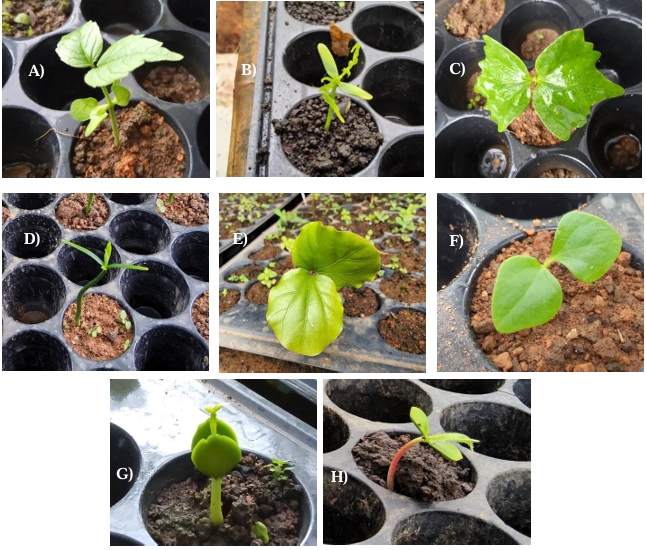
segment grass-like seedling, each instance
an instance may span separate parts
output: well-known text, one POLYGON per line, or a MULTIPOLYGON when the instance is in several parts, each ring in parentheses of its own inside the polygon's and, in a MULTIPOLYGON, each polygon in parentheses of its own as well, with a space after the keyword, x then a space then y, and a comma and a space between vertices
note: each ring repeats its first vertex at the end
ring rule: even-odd
POLYGON ((395 477, 397 466, 402 457, 409 449, 418 444, 425 443, 437 451, 446 459, 453 462, 461 460, 463 456, 460 450, 454 443, 464 443, 473 451, 473 444, 479 442, 463 434, 457 433, 440 433, 433 435, 429 435, 428 419, 424 411, 416 407, 412 407, 410 411, 410 418, 420 432, 421 436, 411 440, 399 449, 392 461, 387 474, 387 481, 386 486, 389 490, 394 491, 395 477))
POLYGON ((91 210, 92 205, 95 194, 94 193, 90 193, 88 199, 88 203, 85 210, 85 216, 88 217, 91 210))
POLYGON ((114 109, 115 105, 126 107, 130 99, 130 91, 120 84, 120 80, 147 62, 182 60, 183 56, 164 48, 162 43, 137 34, 130 35, 117 41, 103 53, 103 39, 98 25, 91 20, 78 29, 62 37, 55 51, 63 62, 75 68, 90 68, 84 78, 86 84, 92 87, 101 89, 106 99, 106 104, 102 105, 93 97, 74 100, 69 111, 73 119, 80 121, 89 121, 84 135, 89 136, 109 114, 116 148, 121 147, 114 109))
POLYGON ((492 320, 497 331, 501 333, 510 333, 544 324, 551 320, 559 311, 563 298, 562 289, 558 281, 547 268, 552 263, 556 262, 564 265, 577 279, 586 283, 592 283, 604 275, 611 267, 621 251, 622 239, 612 226, 600 218, 583 212, 573 211, 563 216, 557 228, 549 258, 542 264, 532 256, 514 256, 505 260, 499 267, 493 291, 492 302, 492 320))
POLYGON ((364 282, 374 280, 381 263, 380 256, 373 244, 362 237, 353 233, 323 226, 320 222, 311 222, 304 226, 292 246, 292 259, 296 268, 286 272, 270 292, 268 300, 267 320, 281 344, 289 350, 308 356, 319 355, 343 330, 343 306, 338 291, 345 286, 361 287, 364 282))
POLYGON ((77 306, 75 318, 76 327, 80 326, 80 318, 82 310, 82 299, 87 290, 96 285, 105 275, 109 269, 114 269, 123 268, 144 271, 148 271, 147 267, 131 265, 132 264, 109 264, 109 260, 112 250, 112 244, 108 240, 104 253, 104 259, 102 260, 92 252, 86 248, 72 242, 62 239, 63 243, 82 252, 90 257, 98 263, 101 267, 100 273, 93 279, 80 289, 77 299, 77 306))
POLYGON ((265 466, 273 475, 273 479, 277 481, 283 481, 288 479, 288 476, 286 472, 294 468, 288 465, 291 463, 287 460, 283 460, 275 458, 272 458, 272 464, 265 466))
POLYGON ((593 49, 593 44, 585 42, 583 29, 576 29, 564 33, 539 55, 535 62, 536 76, 530 75, 523 61, 511 51, 487 35, 482 36, 486 44, 484 49, 485 59, 478 64, 482 70, 473 90, 487 99, 486 109, 490 111, 491 117, 498 125, 498 131, 503 132, 511 122, 523 113, 531 101, 538 116, 548 129, 563 142, 570 138, 572 130, 585 124, 592 105, 609 98, 621 96, 624 92, 623 88, 607 79, 595 66, 601 54, 593 49))
POLYGON ((264 285, 269 288, 276 284, 277 272, 273 271, 268 267, 266 267, 263 272, 258 275, 258 280, 264 285))
POLYGON ((358 63, 360 49, 360 45, 357 41, 352 48, 353 57, 349 62, 346 68, 339 74, 336 64, 332 55, 327 46, 321 43, 317 45, 318 52, 326 72, 328 76, 324 76, 321 80, 323 83, 319 90, 322 94, 323 100, 329 105, 325 128, 326 132, 330 129, 333 112, 341 122, 346 123, 335 100, 337 87, 346 94, 362 99, 371 100, 373 96, 364 90, 354 85, 341 81, 345 77, 349 77, 351 69, 358 63))
POLYGON ((251 529, 252 534, 262 541, 266 546, 269 542, 268 529, 262 522, 255 522, 251 529))
POLYGON ((224 521, 222 512, 221 495, 221 486, 222 478, 226 475, 238 464, 242 457, 242 453, 237 441, 236 434, 229 425, 216 417, 217 411, 223 407, 222 403, 211 407, 206 407, 205 411, 210 414, 209 419, 199 425, 192 440, 191 449, 191 459, 196 468, 205 475, 212 479, 211 488, 210 519, 213 524, 220 525, 224 521))

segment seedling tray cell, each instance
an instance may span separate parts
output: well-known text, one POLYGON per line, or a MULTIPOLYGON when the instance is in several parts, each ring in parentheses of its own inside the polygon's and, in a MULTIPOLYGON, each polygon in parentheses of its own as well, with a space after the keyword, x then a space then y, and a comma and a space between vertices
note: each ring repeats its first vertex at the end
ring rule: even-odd
POLYGON ((316 545, 316 507, 317 497, 316 474, 316 430, 233 380, 176 381, 162 380, 139 380, 113 379, 111 383, 110 418, 111 424, 111 499, 110 522, 111 538, 127 537, 143 545, 157 545, 146 530, 145 519, 148 507, 162 488, 173 482, 183 481, 193 473, 194 467, 190 458, 190 445, 196 426, 207 418, 204 407, 220 403, 225 404, 217 415, 234 429, 244 455, 251 453, 270 461, 274 457, 292 461, 294 465, 293 474, 302 487, 299 545, 316 545), (133 481, 120 481, 116 476, 117 468, 132 467, 133 481))
POLYGON ((324 437, 323 482, 324 521, 323 534, 325 544, 531 544, 531 380, 498 380, 469 379, 451 380, 346 380, 324 380, 324 437), (429 433, 460 432, 480 441, 471 452, 466 446, 459 447, 464 457, 461 466, 471 466, 471 480, 476 486, 465 497, 442 502, 424 502, 390 491, 369 479, 354 462, 352 450, 363 436, 384 430, 389 435, 420 434, 408 417, 412 406, 422 408, 429 419, 429 433), (347 472, 347 484, 332 482, 332 471, 347 472))
POLYGON ((481 350, 470 325, 470 306, 477 280, 483 270, 511 240, 526 237, 522 229, 555 230, 562 215, 575 209, 595 215, 609 222, 622 237, 622 249, 632 253, 631 267, 644 272, 644 243, 643 212, 630 194, 581 194, 439 194, 438 200, 438 371, 500 371, 481 350), (461 234, 464 238, 464 248, 450 247, 450 234, 461 234), (541 221, 540 227, 534 227, 532 222, 535 218, 541 221))
MULTIPOLYGON (((610 2, 598 2, 594 0, 559 0, 555 1, 505 0, 504 14, 493 27, 484 33, 520 56, 520 47, 528 33, 545 28, 554 30, 561 34, 570 30, 582 28, 587 42, 591 42, 602 55, 596 66, 605 76, 625 89, 624 95, 593 105, 585 125, 577 130, 569 140, 550 147, 539 147, 522 143, 509 129, 499 133, 486 108, 467 109, 467 82, 479 69, 478 62, 484 59, 484 42, 481 35, 477 41, 456 37, 447 30, 445 20, 449 11, 459 0, 440 0, 436 5, 435 29, 436 51, 436 94, 435 99, 436 177, 538 177, 547 170, 566 169, 584 178, 609 177, 641 177, 641 163, 628 170, 615 169, 609 163, 605 151, 617 136, 630 134, 641 142, 642 44, 642 27, 641 4, 632 0, 618 0, 610 2), (466 74, 451 74, 452 63, 463 63, 466 74), (503 163, 492 169, 491 161, 496 158, 503 163)), ((529 71, 534 67, 535 61, 524 61, 529 71)))
POLYGON ((191 315, 194 302, 209 289, 208 260, 209 225, 182 226, 169 221, 156 211, 156 194, 104 194, 110 212, 108 221, 93 231, 74 231, 62 225, 56 217, 56 207, 69 194, 3 194, 3 206, 8 206, 10 217, 3 226, 3 370, 208 370, 209 344, 195 328, 191 315), (111 263, 141 264, 149 268, 148 272, 111 268, 101 281, 87 292, 104 294, 118 301, 132 321, 134 335, 128 349, 118 358, 106 361, 94 361, 77 354, 67 343, 63 335, 63 316, 69 305, 76 301, 79 289, 97 275, 98 266, 90 258, 61 242, 62 238, 90 249, 101 257, 109 240, 113 247, 111 263), (38 247, 24 245, 24 232, 38 233, 41 241, 38 247), (33 311, 48 318, 33 324, 23 323, 25 312, 33 311))

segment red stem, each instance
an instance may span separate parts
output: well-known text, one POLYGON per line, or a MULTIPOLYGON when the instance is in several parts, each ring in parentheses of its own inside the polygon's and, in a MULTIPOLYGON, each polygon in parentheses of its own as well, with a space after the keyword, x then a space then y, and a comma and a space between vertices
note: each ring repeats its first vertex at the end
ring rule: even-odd
POLYGON ((398 463, 407 450, 408 450, 415 445, 422 442, 424 438, 420 437, 410 441, 399 449, 399 450, 394 457, 389 468, 387 476, 387 482, 386 486, 390 491, 394 491, 394 487, 395 475, 398 463))

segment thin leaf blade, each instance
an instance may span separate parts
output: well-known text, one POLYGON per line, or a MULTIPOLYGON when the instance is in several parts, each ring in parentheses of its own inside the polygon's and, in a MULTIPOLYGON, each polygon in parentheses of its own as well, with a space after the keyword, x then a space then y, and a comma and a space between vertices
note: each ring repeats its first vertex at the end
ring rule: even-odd
POLYGON ((99 265, 103 265, 102 260, 95 254, 89 250, 85 248, 70 241, 64 239, 60 239, 63 243, 87 255, 96 261, 99 265))
POLYGON ((460 450, 453 444, 449 442, 445 441, 435 441, 431 440, 426 442, 446 459, 455 462, 461 460, 463 456, 460 450))
POLYGON ((429 432, 428 419, 425 412, 421 409, 417 407, 411 407, 410 413, 410 417, 412 421, 420 432, 425 438, 429 437, 429 432))
POLYGON ((317 45, 317 49, 325 70, 327 74, 331 77, 338 77, 338 70, 336 64, 332 55, 330 51, 325 44, 320 43, 317 45))
POLYGON ((370 100, 374 97, 371 94, 355 85, 343 82, 339 83, 339 88, 345 93, 359 98, 361 99, 370 100))

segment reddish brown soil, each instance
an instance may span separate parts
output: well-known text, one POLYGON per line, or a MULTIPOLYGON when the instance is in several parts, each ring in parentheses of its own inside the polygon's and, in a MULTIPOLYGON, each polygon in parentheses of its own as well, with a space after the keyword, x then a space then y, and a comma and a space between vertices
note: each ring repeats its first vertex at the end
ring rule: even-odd
POLYGON ((343 301, 344 315, 351 317, 359 317, 363 318, 375 314, 379 309, 379 300, 377 294, 371 289, 365 286, 358 289, 351 287, 345 287, 340 291, 343 297, 343 301))
POLYGON ((211 479, 197 472, 183 482, 172 484, 162 491, 157 500, 149 507, 147 527, 152 537, 162 546, 211 546, 216 545, 239 546, 257 546, 260 541, 251 533, 251 525, 261 521, 268 529, 270 546, 286 546, 298 544, 301 517, 300 504, 303 488, 290 478, 283 481, 274 481, 263 460, 251 454, 243 457, 238 465, 222 479, 222 504, 224 523, 215 527, 210 520, 211 479))
POLYGON ((209 341, 209 291, 205 291, 194 303, 192 310, 192 319, 196 328, 205 340, 209 341))
POLYGON ((195 226, 207 224, 209 220, 209 202, 199 193, 178 193, 174 194, 173 203, 169 205, 168 200, 169 194, 165 193, 159 193, 156 200, 162 200, 166 210, 161 214, 167 219, 182 226, 195 226))
MULTIPOLYGON (((395 492, 427 502, 454 500, 468 495, 473 489, 475 484, 471 481, 471 469, 445 459, 436 451, 426 444, 419 444, 412 447, 403 455, 398 464, 395 476, 395 492)), ((353 458, 361 471, 373 482, 385 488, 389 466, 398 450, 412 439, 408 433, 395 437, 381 431, 362 437, 352 451, 353 458)))
POLYGON ((552 169, 544 172, 538 177, 543 178, 580 178, 581 176, 572 171, 565 169, 559 168, 557 169, 552 169))
POLYGON ((403 303, 416 303, 425 302, 426 298, 425 292, 426 286, 425 276, 421 278, 415 278, 410 275, 397 272, 393 276, 383 279, 380 285, 380 290, 388 297, 403 303))
POLYGON ((504 0, 462 0, 452 6, 445 20, 446 27, 448 31, 455 36, 477 40, 480 36, 491 28, 499 21, 503 14, 505 6, 504 0))
POLYGON ((109 217, 109 208, 102 194, 95 194, 91 208, 88 217, 85 212, 89 198, 89 194, 85 193, 75 193, 66 197, 61 201, 56 209, 56 217, 61 223, 70 229, 84 231, 96 229, 106 223, 109 217))
POLYGON ((10 212, 7 207, 3 206, 2 209, 2 224, 4 225, 7 219, 9 219, 10 215, 10 212))
POLYGON ((644 290, 643 273, 630 267, 631 254, 622 251, 616 262, 604 276, 594 283, 588 284, 579 281, 561 264, 551 264, 548 269, 559 281, 563 289, 563 302, 559 313, 547 324, 510 334, 499 334, 495 331, 491 317, 491 297, 498 267, 505 259, 514 255, 529 254, 543 263, 550 254, 554 231, 540 231, 521 241, 512 241, 480 275, 471 306, 471 324, 478 342, 489 359, 504 371, 530 372, 557 371, 593 372, 638 371, 644 366, 644 290))
POLYGON ((271 289, 266 286, 258 281, 249 288, 245 294, 245 297, 250 301, 256 304, 261 305, 268 305, 268 296, 271 289))
POLYGON ((393 265, 393 258, 397 258, 400 266, 404 268, 410 273, 421 272, 425 266, 425 259, 423 258, 413 250, 407 250, 400 253, 390 254, 386 253, 381 255, 382 268, 385 268, 389 265, 393 265))
POLYGON ((234 233, 242 231, 246 228, 253 225, 253 221, 247 221, 241 222, 237 220, 235 216, 231 215, 223 218, 219 223, 219 235, 220 239, 228 239, 233 238, 234 233))
POLYGON ((628 170, 633 168, 639 164, 641 155, 640 147, 638 142, 635 138, 628 136, 624 136, 608 150, 608 160, 613 168, 621 170, 628 170))
POLYGON ((219 315, 225 313, 231 309, 236 305, 240 298, 240 292, 236 290, 227 289, 227 293, 225 297, 222 290, 219 291, 219 315))
POLYGON ((551 29, 537 29, 527 35, 526 39, 521 46, 521 58, 528 61, 535 61, 542 52, 560 36, 559 33, 551 29))
POLYGON ((6 11, 10 16, 3 16, 3 35, 11 36, 15 38, 29 38, 29 28, 33 29, 31 36, 38 36, 52 31, 62 26, 65 22, 71 11, 71 2, 64 2, 60 0, 52 0, 48 2, 44 2, 41 0, 13 0, 9 8, 9 3, 3 2, 3 15, 6 11), (14 22, 14 17, 22 13, 28 14, 31 23, 27 25, 14 22), (10 28, 9 32, 4 33, 4 24, 7 23, 10 28))
POLYGON ((183 66, 165 66, 161 65, 151 70, 145 77, 142 83, 143 88, 150 94, 158 98, 169 102, 183 104, 196 102, 202 99, 205 95, 201 88, 200 82, 183 66))
MULTIPOLYGON (((75 326, 76 300, 72 302, 65 312, 63 320, 63 334, 69 345, 80 355, 91 360, 100 361, 112 359, 120 356, 128 349, 134 338, 134 326, 127 330, 120 321, 120 312, 122 308, 118 302, 102 294, 91 293, 84 295, 82 303, 81 323, 79 327, 75 326), (101 327, 101 332, 95 338, 87 332, 97 328, 101 327), (124 349, 127 339, 131 343, 124 349)), ((128 316, 127 320, 132 321, 128 316)))
POLYGON ((255 280, 257 278, 258 274, 264 272, 264 267, 255 263, 246 265, 234 271, 227 276, 227 280, 229 281, 232 275, 238 276, 245 275, 249 281, 255 280))
MULTIPOLYGON (((181 145, 179 137, 162 116, 143 101, 134 107, 120 109, 116 112, 117 124, 121 144, 118 150, 115 145, 109 116, 103 121, 95 132, 87 138, 78 139, 74 147, 74 156, 72 163, 77 177, 162 178, 179 178, 183 176, 185 165, 185 153, 181 145)), ((82 125, 77 135, 84 136, 86 126, 82 125)))
POLYGON ((274 258, 278 256, 282 253, 282 249, 280 247, 269 244, 265 244, 260 250, 248 256, 253 260, 266 260, 274 258))
POLYGON ((378 331, 381 337, 390 345, 395 348, 407 353, 426 354, 426 318, 422 313, 408 309, 404 309, 396 313, 390 313, 388 317, 378 322, 378 331))
POLYGON ((220 347, 219 350, 219 372, 242 373, 255 373, 259 372, 270 373, 330 373, 328 370, 291 362, 249 353, 220 347))

